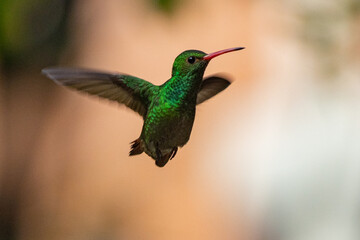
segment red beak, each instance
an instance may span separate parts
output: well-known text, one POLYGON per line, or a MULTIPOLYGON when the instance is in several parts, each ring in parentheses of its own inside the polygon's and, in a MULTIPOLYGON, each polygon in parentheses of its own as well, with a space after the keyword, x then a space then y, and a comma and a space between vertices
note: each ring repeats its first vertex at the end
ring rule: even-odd
POLYGON ((212 59, 213 58, 226 53, 240 50, 244 49, 244 47, 234 47, 236 48, 231 48, 215 52, 208 54, 203 57, 204 60, 208 60, 208 61, 212 59))

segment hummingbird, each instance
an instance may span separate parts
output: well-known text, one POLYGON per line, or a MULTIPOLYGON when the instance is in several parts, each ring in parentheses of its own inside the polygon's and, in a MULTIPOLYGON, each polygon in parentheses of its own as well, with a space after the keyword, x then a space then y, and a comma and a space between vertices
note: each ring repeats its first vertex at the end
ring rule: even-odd
POLYGON ((227 88, 231 82, 224 78, 215 75, 203 78, 205 70, 211 59, 223 54, 244 49, 243 47, 237 47, 218 51, 208 54, 198 50, 187 50, 178 55, 173 64, 171 78, 161 85, 155 85, 145 80, 130 75, 119 73, 77 68, 52 67, 43 69, 42 73, 51 79, 56 83, 79 91, 94 95, 114 101, 124 105, 141 115, 144 121, 140 137, 130 143, 131 145, 130 156, 137 155, 144 152, 149 156, 155 160, 155 164, 159 167, 163 167, 170 159, 174 158, 179 147, 183 147, 189 140, 195 118, 196 106, 202 103, 227 88))

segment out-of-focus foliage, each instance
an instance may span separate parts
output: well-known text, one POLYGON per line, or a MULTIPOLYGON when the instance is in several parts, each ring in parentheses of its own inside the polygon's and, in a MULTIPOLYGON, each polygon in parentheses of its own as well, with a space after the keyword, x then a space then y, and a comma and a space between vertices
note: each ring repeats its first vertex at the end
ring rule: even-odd
MULTIPOLYGON (((66 29, 71 6, 73 1, 69 0, 1 0, 0 5, 0 61, 5 71, 11 71, 19 67, 29 67, 29 65, 36 65, 40 67, 47 65, 55 64, 58 59, 60 51, 64 48, 67 33, 66 29)), ((179 1, 177 0, 148 0, 152 6, 164 13, 169 14, 173 13, 179 1)))
POLYGON ((160 10, 166 13, 170 13, 169 14, 173 13, 178 5, 179 1, 180 0, 150 0, 155 7, 160 10))
POLYGON ((29 67, 29 65, 40 65, 55 63, 59 53, 65 43, 66 33, 65 29, 70 5, 73 0, 54 0, 50 1, 44 0, 2 0, 0 3, 0 54, 4 71, 11 71, 19 67, 29 67))
POLYGON ((297 1, 292 3, 295 11, 299 16, 301 23, 298 33, 302 41, 310 47, 316 57, 320 60, 317 62, 321 63, 320 70, 327 75, 328 79, 336 75, 341 64, 341 61, 349 57, 353 51, 352 47, 358 39, 354 38, 358 28, 356 19, 359 17, 360 11, 360 1, 356 0, 346 0, 344 1, 339 0, 335 1, 297 1), (341 55, 344 59, 339 58, 341 55))

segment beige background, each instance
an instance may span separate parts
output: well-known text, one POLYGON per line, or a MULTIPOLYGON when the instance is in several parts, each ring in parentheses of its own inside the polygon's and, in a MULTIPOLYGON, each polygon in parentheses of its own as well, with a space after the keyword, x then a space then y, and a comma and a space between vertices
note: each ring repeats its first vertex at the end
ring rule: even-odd
POLYGON ((173 60, 182 50, 195 49, 210 52, 230 47, 244 46, 245 50, 221 56, 210 63, 205 75, 221 72, 227 73, 234 81, 228 89, 199 107, 190 141, 164 169, 157 168, 147 155, 128 157, 129 142, 137 138, 141 131, 142 119, 136 114, 122 106, 79 94, 57 86, 51 91, 46 91, 47 78, 38 76, 38 69, 30 76, 18 75, 23 84, 12 92, 10 104, 7 110, 11 136, 4 141, 10 143, 6 149, 13 159, 31 159, 28 163, 20 161, 1 161, 15 171, 5 174, 9 193, 17 192, 21 198, 21 207, 17 217, 18 239, 252 239, 275 232, 279 239, 343 239, 358 239, 353 212, 358 211, 360 158, 360 92, 359 75, 360 48, 359 15, 352 16, 340 1, 314 1, 262 1, 208 0, 184 1, 173 16, 169 17, 149 9, 143 1, 117 0, 78 0, 71 13, 70 38, 59 65, 86 67, 124 72, 161 84, 169 78, 173 60))

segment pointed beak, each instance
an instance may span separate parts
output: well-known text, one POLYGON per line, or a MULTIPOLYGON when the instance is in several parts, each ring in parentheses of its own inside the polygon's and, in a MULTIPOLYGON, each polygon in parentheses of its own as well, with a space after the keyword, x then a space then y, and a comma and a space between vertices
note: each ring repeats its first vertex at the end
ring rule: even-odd
POLYGON ((208 54, 203 57, 203 59, 208 61, 212 59, 213 58, 226 53, 240 50, 244 49, 244 47, 237 47, 233 48, 226 49, 219 51, 208 54))

